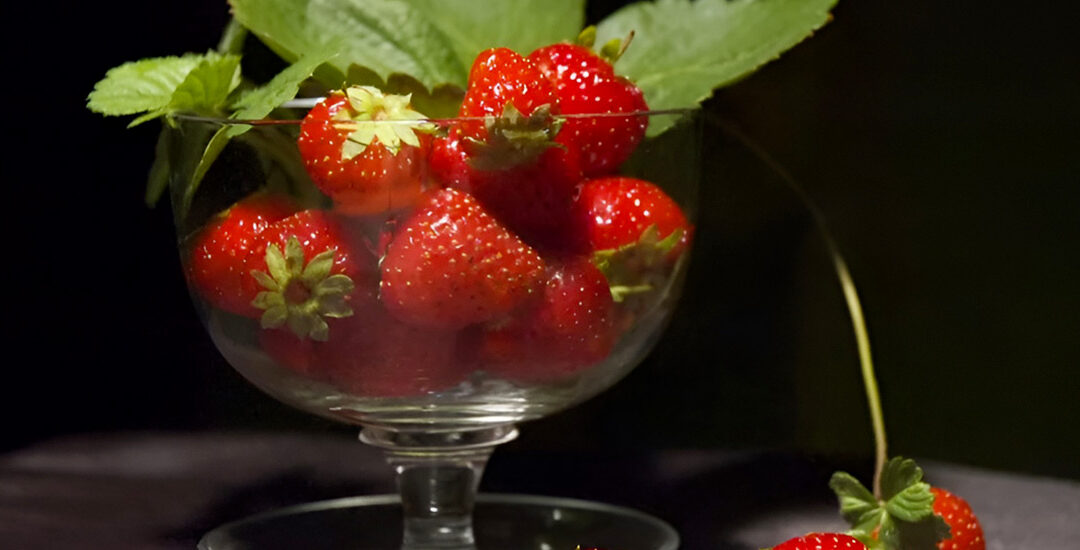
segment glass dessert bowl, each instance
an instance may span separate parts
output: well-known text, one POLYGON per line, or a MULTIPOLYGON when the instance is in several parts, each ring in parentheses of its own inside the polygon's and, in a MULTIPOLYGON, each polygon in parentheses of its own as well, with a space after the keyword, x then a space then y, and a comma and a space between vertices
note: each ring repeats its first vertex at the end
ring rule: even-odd
MULTIPOLYGON (((494 447, 517 436, 517 424, 568 408, 610 387, 639 363, 660 337, 676 303, 689 256, 699 172, 699 128, 692 111, 526 117, 501 127, 507 119, 394 117, 349 117, 337 113, 373 99, 357 91, 327 97, 298 120, 236 121, 178 116, 167 143, 203 154, 221 132, 237 132, 208 168, 176 169, 168 178, 184 268, 196 305, 215 344, 233 367, 267 394, 304 411, 361 427, 361 440, 383 449, 397 476, 404 527, 401 544, 405 548, 484 548, 484 529, 472 530, 472 513, 482 468, 494 447), (604 146, 604 134, 624 144, 615 156, 604 146), (656 137, 645 137, 645 127, 656 124, 671 127, 656 137), (345 155, 324 153, 328 143, 345 155), (628 141, 619 128, 635 128, 628 141)), ((575 509, 575 517, 600 517, 612 510, 498 498, 484 506, 575 509)), ((244 547, 232 534, 218 530, 202 541, 205 548, 244 547)), ((588 539, 589 523, 576 520, 584 545, 604 545, 610 541, 588 539)), ((333 506, 296 513, 339 513, 333 506)))

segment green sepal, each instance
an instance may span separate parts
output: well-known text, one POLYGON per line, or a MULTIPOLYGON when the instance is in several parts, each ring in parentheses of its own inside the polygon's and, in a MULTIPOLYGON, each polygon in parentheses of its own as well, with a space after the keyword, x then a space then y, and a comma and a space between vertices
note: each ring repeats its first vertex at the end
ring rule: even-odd
POLYGON ((354 313, 346 300, 356 287, 350 277, 343 274, 330 274, 336 253, 335 249, 326 250, 315 255, 305 264, 304 248, 296 237, 291 235, 283 249, 273 244, 267 246, 265 257, 267 272, 252 270, 251 274, 265 290, 259 293, 252 302, 253 307, 265 310, 259 321, 263 329, 275 329, 285 326, 299 338, 326 342, 329 337, 329 326, 324 318, 346 318, 354 313), (290 290, 295 285, 301 285, 305 291, 297 301, 290 301, 290 290))
POLYGON ((594 251, 592 259, 593 263, 607 278, 613 299, 617 304, 625 301, 630 295, 648 293, 662 286, 663 279, 668 273, 668 256, 681 240, 685 232, 682 228, 678 228, 662 239, 659 238, 659 228, 653 224, 644 229, 638 240, 617 248, 594 251))
POLYGON ((865 486, 852 476, 843 472, 834 473, 829 484, 839 499, 841 514, 852 527, 850 533, 872 549, 891 550, 936 550, 938 542, 949 537, 949 528, 942 518, 933 513, 934 497, 929 485, 922 481, 923 471, 913 460, 895 456, 886 463, 881 476, 881 499, 876 499, 865 486))
POLYGON ((837 472, 832 475, 828 485, 838 497, 841 515, 852 525, 856 527, 865 520, 867 513, 877 511, 881 504, 866 487, 855 478, 846 472, 837 472))
POLYGON ((392 73, 384 79, 371 69, 357 64, 349 65, 345 82, 347 86, 357 85, 374 87, 387 94, 406 95, 410 97, 413 108, 433 118, 451 118, 456 116, 465 94, 465 90, 454 84, 446 83, 435 86, 429 90, 424 84, 412 76, 400 73, 392 73))
POLYGON ((504 107, 501 117, 487 116, 484 120, 487 136, 486 140, 467 139, 471 155, 469 162, 472 167, 480 170, 491 171, 504 170, 533 162, 548 149, 563 146, 553 141, 566 120, 552 115, 550 105, 537 106, 528 116, 523 115, 511 102, 504 107))
POLYGON ((436 126, 427 120, 425 115, 411 108, 409 95, 385 94, 377 88, 369 86, 350 86, 345 91, 349 103, 348 108, 338 110, 334 116, 336 127, 349 132, 342 149, 342 159, 348 160, 362 153, 378 139, 378 143, 393 155, 398 154, 403 144, 419 148, 420 142, 416 132, 433 133, 436 126))
POLYGON ((597 29, 596 25, 590 25, 583 29, 574 41, 574 44, 590 49, 592 49, 596 41, 597 29))

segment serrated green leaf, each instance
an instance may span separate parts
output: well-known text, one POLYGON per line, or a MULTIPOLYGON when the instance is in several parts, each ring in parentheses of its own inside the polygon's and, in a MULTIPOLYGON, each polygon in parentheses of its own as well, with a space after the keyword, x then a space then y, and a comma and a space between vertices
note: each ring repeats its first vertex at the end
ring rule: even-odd
MULTIPOLYGON (((617 11, 598 24, 597 40, 599 44, 635 32, 634 40, 615 66, 617 73, 628 76, 641 88, 651 109, 692 107, 711 96, 714 89, 737 81, 798 43, 830 20, 829 11, 837 0, 659 0, 632 4, 617 11)), ((664 132, 673 122, 665 118, 656 118, 649 124, 648 135, 653 136, 664 132)))
MULTIPOLYGON (((306 53, 297 61, 279 73, 267 83, 243 94, 233 105, 235 111, 231 118, 246 120, 264 119, 275 109, 285 102, 295 97, 301 84, 312 75, 319 66, 327 62, 337 54, 339 48, 333 45, 329 45, 320 50, 306 53)), ((231 125, 228 132, 231 138, 249 131, 251 126, 243 125, 231 125)))
POLYGON ((94 88, 87 98, 87 107, 92 111, 108 116, 128 115, 161 109, 170 103, 174 92, 187 75, 202 61, 204 56, 199 54, 187 54, 179 57, 158 57, 125 63, 108 71, 103 79, 95 84, 94 88))
POLYGON ((539 47, 557 42, 574 40, 584 25, 584 0, 524 0, 502 1, 452 0, 404 0, 427 15, 451 41, 457 57, 468 66, 481 51, 494 47, 507 47, 525 55, 539 47))
POLYGON ((886 506, 889 513, 897 519, 909 522, 915 522, 923 520, 933 514, 934 495, 930 490, 930 485, 924 482, 919 482, 908 486, 887 501, 886 506))
POLYGON ((195 68, 191 70, 177 87, 166 108, 172 111, 191 111, 209 114, 221 113, 229 96, 240 83, 240 56, 235 54, 220 54, 209 51, 195 68))
POLYGON ((881 479, 881 491, 882 499, 887 501, 914 484, 921 482, 923 478, 923 470, 912 460, 898 456, 890 459, 882 470, 881 479))
POLYGON ((858 480, 845 472, 835 472, 829 482, 829 486, 837 496, 839 501, 841 514, 853 527, 864 521, 868 512, 879 509, 880 505, 871 492, 858 480))
POLYGON ((341 54, 328 64, 334 71, 321 72, 317 75, 328 87, 337 88, 343 83, 349 65, 355 63, 369 67, 384 78, 395 72, 413 75, 429 89, 446 82, 464 86, 467 77, 466 68, 456 55, 451 42, 424 14, 405 2, 389 0, 230 0, 234 16, 271 49, 288 61, 293 61, 335 42, 341 46, 341 54))

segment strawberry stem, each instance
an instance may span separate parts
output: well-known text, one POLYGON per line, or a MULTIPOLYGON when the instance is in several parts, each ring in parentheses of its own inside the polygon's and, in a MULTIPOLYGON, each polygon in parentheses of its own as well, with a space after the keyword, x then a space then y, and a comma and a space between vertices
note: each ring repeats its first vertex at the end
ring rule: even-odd
POLYGON ((834 268, 841 286, 855 335, 863 382, 870 412, 875 444, 875 465, 873 481, 873 494, 876 499, 882 499, 881 478, 887 459, 887 439, 879 390, 874 371, 869 336, 857 290, 849 269, 828 226, 824 215, 805 191, 786 170, 759 145, 732 125, 716 116, 708 117, 724 130, 735 137, 757 157, 780 177, 783 182, 797 195, 811 215, 832 259, 834 268))

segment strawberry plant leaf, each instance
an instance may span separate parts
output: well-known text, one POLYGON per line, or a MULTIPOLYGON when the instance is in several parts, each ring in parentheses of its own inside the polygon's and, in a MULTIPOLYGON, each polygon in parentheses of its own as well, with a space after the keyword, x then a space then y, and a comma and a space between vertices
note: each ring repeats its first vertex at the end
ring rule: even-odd
POLYGON ((474 0, 404 0, 428 16, 450 40, 458 58, 468 64, 482 51, 492 47, 507 47, 525 55, 539 47, 561 41, 572 40, 584 26, 584 0, 524 0, 487 2, 474 0))
POLYGON ((895 495, 887 501, 886 508, 893 517, 908 522, 915 522, 923 520, 933 514, 932 506, 934 501, 934 496, 928 483, 920 482, 909 486, 895 495))
POLYGON ((164 127, 160 133, 155 148, 155 157, 149 172, 144 200, 147 206, 154 206, 168 187, 172 170, 171 156, 170 152, 175 147, 173 143, 174 133, 170 128, 164 127))
POLYGON ((912 460, 898 456, 890 459, 882 471, 881 480, 881 492, 883 500, 887 501, 909 487, 922 481, 923 477, 923 470, 912 460))
POLYGON ((851 525, 856 526, 866 518, 867 513, 878 509, 880 505, 871 492, 860 482, 856 478, 845 472, 835 472, 829 482, 829 486, 837 496, 839 501, 841 514, 851 525))
MULTIPOLYGON (((602 44, 635 32, 635 38, 615 66, 616 71, 634 80, 642 90, 651 109, 693 107, 711 96, 713 90, 741 79, 795 45, 830 20, 829 11, 837 0, 658 0, 631 4, 617 11, 598 24, 597 43, 602 44)), ((666 130, 673 122, 659 117, 650 123, 647 134, 654 137, 666 130)))
POLYGON ((95 84, 94 88, 87 98, 87 106, 91 111, 108 116, 123 116, 161 109, 169 104, 176 89, 185 78, 205 57, 200 54, 187 54, 180 57, 175 56, 151 58, 125 63, 108 71, 103 79, 95 84))
MULTIPOLYGON (((295 97, 301 84, 312 75, 319 66, 327 62, 336 54, 337 48, 331 45, 320 50, 307 53, 264 85, 246 92, 233 104, 234 111, 232 118, 244 120, 255 120, 264 118, 285 102, 295 97)), ((249 125, 231 125, 228 133, 230 137, 235 137, 251 129, 249 125)))
POLYGON ((383 78, 395 72, 410 74, 430 89, 440 84, 449 82, 463 86, 467 78, 466 69, 455 53, 452 43, 422 12, 405 2, 392 0, 230 0, 234 16, 272 50, 287 61, 293 62, 305 55, 336 43, 340 48, 340 55, 328 64, 328 70, 317 72, 316 77, 330 88, 341 87, 350 63, 356 63, 370 68, 383 78))

